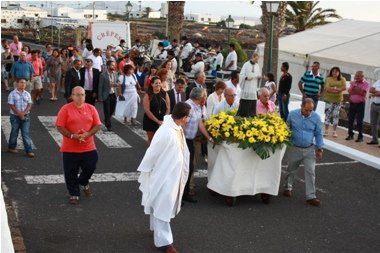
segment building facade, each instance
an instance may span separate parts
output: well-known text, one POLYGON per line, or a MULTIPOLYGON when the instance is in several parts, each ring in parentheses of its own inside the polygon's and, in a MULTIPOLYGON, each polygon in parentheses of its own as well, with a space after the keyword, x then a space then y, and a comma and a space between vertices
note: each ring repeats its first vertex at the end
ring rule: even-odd
POLYGON ((42 18, 47 18, 47 11, 39 8, 33 7, 22 7, 18 4, 11 4, 6 7, 1 8, 1 28, 13 28, 17 29, 28 28, 37 28, 42 18))

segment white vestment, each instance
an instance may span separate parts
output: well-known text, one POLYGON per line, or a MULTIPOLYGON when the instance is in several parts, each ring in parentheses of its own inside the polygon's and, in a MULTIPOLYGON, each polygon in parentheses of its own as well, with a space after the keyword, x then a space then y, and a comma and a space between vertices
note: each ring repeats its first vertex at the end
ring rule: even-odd
POLYGON ((162 124, 156 132, 150 145, 138 169, 141 173, 138 182, 141 184, 139 188, 142 192, 142 202, 145 214, 152 215, 156 218, 163 221, 168 222, 181 210, 181 201, 185 185, 188 179, 189 169, 189 153, 184 135, 181 127, 176 124, 170 115, 166 115, 162 124))
POLYGON ((252 61, 247 61, 243 66, 240 72, 240 77, 241 83, 240 81, 241 93, 241 99, 250 100, 257 100, 257 92, 259 88, 259 78, 261 78, 261 73, 259 65, 256 62, 254 65, 250 62, 252 61), (246 80, 246 78, 250 79, 251 80, 246 80))

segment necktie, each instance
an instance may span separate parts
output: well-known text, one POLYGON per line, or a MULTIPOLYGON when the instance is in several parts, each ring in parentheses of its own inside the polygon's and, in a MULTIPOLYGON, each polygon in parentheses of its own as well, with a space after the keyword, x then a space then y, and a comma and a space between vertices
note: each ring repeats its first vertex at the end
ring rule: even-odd
POLYGON ((89 90, 93 90, 93 84, 92 75, 90 70, 87 71, 88 75, 88 80, 89 90))
POLYGON ((177 103, 180 102, 181 102, 180 99, 179 93, 177 91, 176 95, 177 93, 177 103))

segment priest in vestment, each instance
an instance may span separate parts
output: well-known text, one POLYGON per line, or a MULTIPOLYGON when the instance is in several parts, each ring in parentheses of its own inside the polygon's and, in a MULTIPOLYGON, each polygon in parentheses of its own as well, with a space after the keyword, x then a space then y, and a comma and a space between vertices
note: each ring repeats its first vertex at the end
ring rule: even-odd
POLYGON ((175 105, 171 115, 166 115, 162 124, 157 131, 138 169, 141 173, 138 182, 141 184, 139 188, 142 192, 142 202, 145 214, 150 215, 150 230, 154 232, 154 242, 156 247, 167 252, 178 252, 173 245, 173 237, 170 225, 170 220, 178 214, 181 208, 181 200, 188 177, 189 171, 189 153, 182 127, 188 122, 191 107, 184 102, 180 102, 175 105))

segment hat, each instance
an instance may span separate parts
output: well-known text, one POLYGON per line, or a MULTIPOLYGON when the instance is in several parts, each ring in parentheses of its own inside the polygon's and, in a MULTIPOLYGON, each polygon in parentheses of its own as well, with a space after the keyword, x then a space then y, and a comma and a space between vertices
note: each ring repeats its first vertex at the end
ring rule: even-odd
POLYGON ((216 51, 213 49, 209 51, 209 55, 210 54, 216 55, 216 51))

